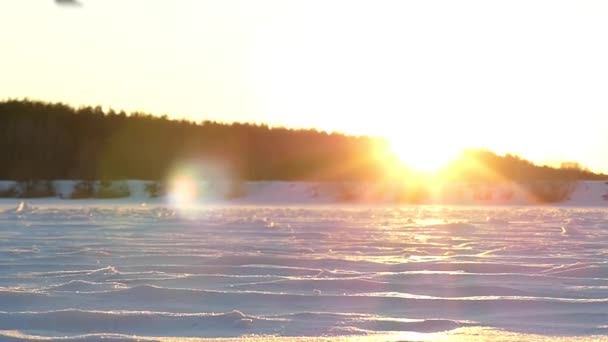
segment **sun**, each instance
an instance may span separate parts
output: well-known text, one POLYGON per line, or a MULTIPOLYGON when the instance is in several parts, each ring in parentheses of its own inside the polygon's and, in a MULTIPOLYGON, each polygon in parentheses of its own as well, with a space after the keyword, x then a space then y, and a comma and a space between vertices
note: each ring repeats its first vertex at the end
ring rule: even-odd
POLYGON ((441 141, 433 141, 430 139, 426 141, 422 140, 413 141, 410 139, 398 137, 388 138, 390 153, 394 156, 406 167, 418 172, 433 174, 437 172, 455 158, 458 153, 454 146, 450 146, 441 141))

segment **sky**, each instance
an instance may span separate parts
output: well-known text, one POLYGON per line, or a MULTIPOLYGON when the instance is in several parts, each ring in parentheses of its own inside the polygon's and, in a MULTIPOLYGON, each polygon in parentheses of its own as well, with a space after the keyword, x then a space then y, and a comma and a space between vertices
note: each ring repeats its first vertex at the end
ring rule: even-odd
POLYGON ((332 0, 80 0, 82 6, 57 6, 53 0, 6 0, 0 3, 0 98, 27 98, 81 105, 96 105, 199 121, 206 120, 254 122, 388 137, 407 159, 448 158, 464 148, 487 148, 500 153, 512 152, 542 164, 574 160, 596 171, 608 171, 608 2, 600 0, 448 1, 332 0))

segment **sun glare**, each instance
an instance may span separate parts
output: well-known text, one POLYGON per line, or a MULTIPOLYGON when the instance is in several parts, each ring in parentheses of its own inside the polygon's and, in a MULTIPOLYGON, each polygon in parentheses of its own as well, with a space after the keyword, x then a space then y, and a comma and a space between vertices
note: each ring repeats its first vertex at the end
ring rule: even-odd
POLYGON ((390 152, 405 166, 416 171, 426 173, 436 173, 458 154, 454 149, 439 142, 423 142, 418 144, 402 138, 389 138, 390 152))

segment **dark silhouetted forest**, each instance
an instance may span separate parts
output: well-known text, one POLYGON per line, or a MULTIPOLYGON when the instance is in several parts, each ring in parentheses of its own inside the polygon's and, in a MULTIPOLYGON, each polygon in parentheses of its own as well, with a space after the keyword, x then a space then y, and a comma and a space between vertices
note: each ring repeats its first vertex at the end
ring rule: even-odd
MULTIPOLYGON (((384 149, 387 143, 381 138, 348 136, 341 134, 330 134, 313 130, 296 130, 241 123, 226 124, 208 121, 197 123, 183 120, 179 121, 137 112, 129 114, 95 107, 75 108, 64 104, 25 100, 7 100, 0 103, 0 179, 24 180, 35 179, 80 179, 84 180, 107 179, 164 179, 175 165, 186 162, 199 162, 206 165, 221 165, 222 170, 229 170, 230 176, 244 180, 306 180, 331 181, 380 180, 395 174, 388 162, 380 159, 378 151, 384 149)), ((500 156, 488 151, 466 151, 460 159, 453 161, 447 174, 455 180, 488 180, 502 179, 521 180, 548 179, 606 179, 606 175, 596 174, 576 164, 569 164, 561 168, 541 167, 515 156, 500 156)), ((404 127, 404 135, 411 128, 404 127)))
POLYGON ((384 171, 384 165, 377 162, 372 151, 375 145, 383 142, 379 139, 330 134, 313 130, 291 130, 251 124, 224 124, 207 121, 199 124, 187 121, 178 121, 146 114, 105 111, 100 107, 83 107, 77 109, 64 104, 24 100, 0 101, 0 155, 2 159, 0 179, 26 180, 31 179, 163 179, 174 165, 186 162, 220 166, 224 170, 229 170, 232 177, 248 180, 351 180, 378 178, 384 171))
POLYGON ((608 179, 608 175, 595 173, 576 162, 563 162, 560 167, 539 166, 518 156, 508 154, 501 156, 493 152, 485 150, 476 150, 468 149, 462 152, 461 156, 450 163, 446 168, 445 177, 449 179, 464 181, 480 181, 491 182, 508 180, 513 181, 527 181, 544 180, 548 181, 555 180, 601 180, 608 179))

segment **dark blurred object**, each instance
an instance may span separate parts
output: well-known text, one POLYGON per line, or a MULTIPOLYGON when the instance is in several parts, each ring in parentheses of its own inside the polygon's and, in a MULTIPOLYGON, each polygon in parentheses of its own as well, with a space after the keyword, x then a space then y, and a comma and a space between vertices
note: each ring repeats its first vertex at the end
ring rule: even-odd
POLYGON ((55 2, 57 5, 66 6, 81 6, 81 4, 79 1, 75 0, 55 0, 55 2))

